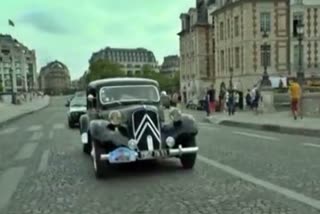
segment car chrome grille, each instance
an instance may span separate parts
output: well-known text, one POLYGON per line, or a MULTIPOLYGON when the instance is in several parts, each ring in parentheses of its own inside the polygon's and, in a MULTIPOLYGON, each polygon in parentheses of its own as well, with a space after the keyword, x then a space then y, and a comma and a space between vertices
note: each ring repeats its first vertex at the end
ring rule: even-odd
POLYGON ((133 113, 132 120, 132 125, 134 138, 138 141, 138 148, 140 151, 149 150, 157 150, 161 149, 161 138, 159 121, 159 117, 157 113, 153 111, 142 109, 144 110, 139 110, 133 113))

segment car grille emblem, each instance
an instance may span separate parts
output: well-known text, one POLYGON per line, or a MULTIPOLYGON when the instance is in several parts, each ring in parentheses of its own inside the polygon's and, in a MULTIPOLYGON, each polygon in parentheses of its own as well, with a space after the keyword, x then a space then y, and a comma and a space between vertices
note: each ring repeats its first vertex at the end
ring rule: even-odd
MULTIPOLYGON (((140 141, 141 141, 145 142, 148 150, 152 150, 156 149, 154 147, 160 148, 161 138, 161 136, 160 131, 158 127, 158 124, 154 124, 157 122, 152 120, 148 113, 145 113, 142 118, 141 121, 138 116, 134 117, 134 121, 132 122, 136 123, 136 127, 134 123, 133 126, 133 130, 134 136, 137 141, 139 146, 140 141), (159 144, 157 145, 153 144, 155 143, 159 144)), ((140 112, 139 112, 137 113, 142 113, 140 112)))

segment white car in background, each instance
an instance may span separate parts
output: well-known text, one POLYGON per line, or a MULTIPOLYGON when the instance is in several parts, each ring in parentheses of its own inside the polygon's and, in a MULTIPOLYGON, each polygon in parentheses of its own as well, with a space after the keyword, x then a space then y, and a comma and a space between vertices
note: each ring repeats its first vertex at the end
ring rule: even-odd
POLYGON ((68 107, 69 107, 68 114, 68 124, 70 128, 74 128, 79 122, 81 115, 85 114, 87 110, 87 105, 86 98, 85 96, 81 97, 83 96, 79 97, 74 97, 71 101, 68 107))

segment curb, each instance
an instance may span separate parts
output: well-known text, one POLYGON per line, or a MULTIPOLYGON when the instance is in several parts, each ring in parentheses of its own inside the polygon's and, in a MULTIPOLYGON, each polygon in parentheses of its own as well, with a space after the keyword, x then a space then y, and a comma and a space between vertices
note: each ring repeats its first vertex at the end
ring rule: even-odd
POLYGON ((47 104, 37 109, 32 110, 28 112, 23 113, 19 115, 17 115, 9 119, 2 122, 0 122, 0 128, 9 124, 26 116, 37 112, 42 110, 46 108, 50 105, 51 100, 49 97, 49 100, 47 104))
MULTIPOLYGON (((298 135, 314 137, 320 137, 320 128, 319 130, 313 129, 297 128, 293 127, 287 127, 278 125, 268 124, 257 124, 244 122, 240 122, 227 120, 223 120, 217 123, 217 124, 225 126, 236 127, 245 128, 262 131, 266 131, 279 133, 286 134, 298 135)), ((206 118, 203 120, 208 123, 213 124, 213 123, 210 119, 206 118)))

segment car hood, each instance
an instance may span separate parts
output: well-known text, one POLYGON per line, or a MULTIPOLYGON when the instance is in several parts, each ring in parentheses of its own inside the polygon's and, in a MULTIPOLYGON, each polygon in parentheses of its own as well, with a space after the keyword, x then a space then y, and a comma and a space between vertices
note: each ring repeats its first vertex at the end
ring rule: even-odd
POLYGON ((69 112, 85 112, 87 110, 86 107, 70 107, 69 112))
POLYGON ((132 116, 132 114, 136 111, 140 110, 153 111, 157 112, 159 111, 159 107, 154 105, 131 105, 127 106, 121 106, 113 108, 107 111, 104 111, 100 113, 100 117, 104 118, 108 118, 109 113, 112 111, 120 111, 123 117, 123 122, 129 121, 132 116))

